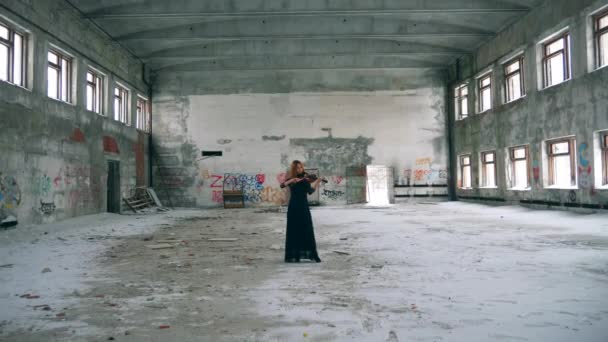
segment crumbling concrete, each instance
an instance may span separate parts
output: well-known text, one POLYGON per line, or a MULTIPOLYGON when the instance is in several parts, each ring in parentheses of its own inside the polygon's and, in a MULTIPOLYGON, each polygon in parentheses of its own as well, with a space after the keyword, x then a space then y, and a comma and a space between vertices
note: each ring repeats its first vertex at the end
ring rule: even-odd
MULTIPOLYGON (((148 89, 142 78, 142 64, 113 42, 92 25, 83 20, 76 10, 63 1, 39 1, 31 2, 8 0, 0 8, 0 18, 27 30, 29 43, 28 81, 25 89, 0 81, 0 185, 0 221, 11 215, 16 217, 19 223, 42 223, 75 216, 106 211, 107 173, 107 160, 120 161, 121 191, 126 193, 137 184, 145 185, 147 181, 147 161, 148 137, 134 128, 113 120, 112 96, 116 81, 130 86, 132 100, 138 94, 148 95, 148 89), (73 73, 74 103, 68 104, 46 97, 47 52, 51 43, 74 56, 73 73), (106 74, 104 116, 85 111, 85 74, 89 65, 106 74)), ((131 116, 135 114, 135 102, 130 107, 131 116)))
MULTIPOLYGON (((451 125, 453 132, 454 156, 472 153, 473 189, 458 189, 459 199, 488 199, 511 202, 531 203, 540 205, 599 208, 608 208, 608 190, 598 181, 602 162, 594 150, 599 130, 608 130, 608 68, 594 70, 593 40, 589 39, 591 27, 590 15, 605 5, 606 1, 575 1, 562 0, 546 2, 479 49, 473 58, 464 58, 450 69, 451 95, 455 86, 464 82, 469 82, 469 113, 476 113, 475 92, 475 75, 486 70, 493 69, 493 109, 482 114, 474 114, 451 125), (544 38, 567 27, 571 31, 572 80, 540 91, 540 55, 539 44, 544 38), (547 161, 543 159, 544 140, 574 135, 576 140, 576 167, 577 187, 572 189, 547 189, 547 161), (507 147, 529 144, 531 157, 529 162, 531 187, 528 191, 509 191, 507 184, 507 147), (502 64, 508 56, 518 52, 524 51, 526 97, 504 105, 504 76, 502 64), (480 189, 480 171, 479 152, 497 150, 498 187, 494 189, 480 189)), ((453 100, 449 107, 451 121, 455 118, 453 100)), ((452 162, 456 167, 457 161, 455 157, 452 162)))

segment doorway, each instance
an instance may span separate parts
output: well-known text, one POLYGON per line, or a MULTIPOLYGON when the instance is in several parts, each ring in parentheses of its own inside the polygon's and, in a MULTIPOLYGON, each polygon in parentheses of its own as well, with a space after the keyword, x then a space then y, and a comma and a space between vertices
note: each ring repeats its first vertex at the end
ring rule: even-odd
POLYGON ((392 204, 394 203, 394 179, 393 170, 391 167, 383 166, 369 165, 366 170, 367 178, 367 202, 371 205, 378 205, 380 206, 392 204))
POLYGON ((107 190, 107 212, 114 213, 120 213, 121 206, 120 183, 120 163, 117 161, 108 161, 108 167, 107 190))

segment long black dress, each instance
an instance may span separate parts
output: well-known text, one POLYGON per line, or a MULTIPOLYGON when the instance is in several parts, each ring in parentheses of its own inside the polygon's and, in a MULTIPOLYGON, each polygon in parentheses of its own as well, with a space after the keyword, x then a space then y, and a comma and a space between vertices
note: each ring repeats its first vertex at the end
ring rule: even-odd
POLYGON ((315 190, 306 179, 298 183, 290 183, 291 195, 289 202, 287 216, 286 244, 285 247, 285 262, 298 262, 302 259, 308 259, 321 262, 317 252, 312 220, 307 195, 314 193, 315 190))

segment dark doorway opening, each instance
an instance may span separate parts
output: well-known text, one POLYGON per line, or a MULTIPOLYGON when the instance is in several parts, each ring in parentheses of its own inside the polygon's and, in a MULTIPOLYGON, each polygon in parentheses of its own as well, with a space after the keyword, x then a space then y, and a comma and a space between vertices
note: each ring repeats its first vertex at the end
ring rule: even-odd
POLYGON ((117 161, 108 161, 108 167, 107 190, 107 211, 111 213, 120 213, 121 206, 120 185, 120 163, 117 161))

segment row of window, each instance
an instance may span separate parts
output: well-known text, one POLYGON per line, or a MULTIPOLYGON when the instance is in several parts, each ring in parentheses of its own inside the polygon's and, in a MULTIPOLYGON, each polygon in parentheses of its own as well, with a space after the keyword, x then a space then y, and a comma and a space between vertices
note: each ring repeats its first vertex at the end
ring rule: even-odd
MULTIPOLYGON (((22 87, 26 87, 26 80, 28 51, 27 44, 28 35, 7 24, 0 22, 0 80, 22 87)), ((55 48, 51 47, 48 52, 47 59, 47 95, 51 98, 68 103, 74 103, 72 98, 74 73, 72 71, 75 58, 55 48)), ((85 95, 86 99, 85 108, 89 111, 102 115, 106 115, 106 108, 104 108, 106 83, 107 78, 104 74, 89 66, 86 73, 85 95)), ((131 101, 130 90, 125 86, 117 84, 114 89, 113 99, 114 111, 114 120, 130 125, 130 105, 131 101)), ((137 95, 137 107, 135 127, 141 131, 150 132, 150 112, 149 101, 141 95, 137 95)))
MULTIPOLYGON (((542 87, 546 88, 567 81, 572 77, 571 66, 571 37, 569 31, 567 31, 541 44, 542 62, 542 87)), ((504 102, 509 103, 525 96, 524 56, 520 55, 503 64, 504 82, 504 102)), ((608 65, 608 10, 593 16, 593 25, 596 67, 600 68, 608 65)), ((478 101, 477 108, 478 114, 492 109, 492 72, 489 72, 476 79, 476 85, 478 101)), ((468 102, 469 95, 468 84, 464 83, 455 88, 455 103, 456 119, 461 120, 467 118, 469 114, 468 102)))
MULTIPOLYGON (((571 188, 577 186, 575 149, 576 144, 574 138, 564 138, 546 142, 547 178, 547 186, 557 188, 571 188)), ((524 190, 529 189, 531 184, 530 165, 530 155, 529 146, 516 146, 508 149, 507 168, 508 188, 514 190, 524 190)), ((480 188, 494 188, 498 186, 498 180, 496 162, 496 151, 488 151, 480 153, 480 188)), ((599 137, 599 144, 601 159, 601 183, 602 187, 608 186, 608 132, 600 132, 599 137)), ((460 156, 459 160, 461 180, 460 187, 464 189, 472 189, 472 156, 468 154, 460 156)), ((535 178, 540 177, 540 169, 533 171, 539 173, 535 178)))

